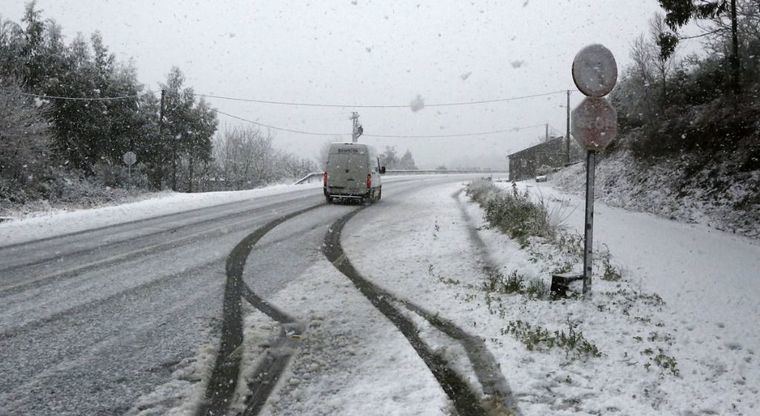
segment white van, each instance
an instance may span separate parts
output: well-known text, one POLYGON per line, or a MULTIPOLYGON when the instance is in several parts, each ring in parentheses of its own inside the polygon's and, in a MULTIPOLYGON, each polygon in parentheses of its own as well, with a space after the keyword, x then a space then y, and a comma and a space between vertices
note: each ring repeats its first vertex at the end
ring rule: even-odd
POLYGON ((382 184, 380 175, 385 173, 385 167, 381 166, 374 148, 365 144, 355 143, 332 143, 329 150, 327 163, 323 178, 323 184, 324 194, 328 203, 332 203, 334 199, 354 199, 363 202, 367 200, 374 202, 381 198, 382 184))

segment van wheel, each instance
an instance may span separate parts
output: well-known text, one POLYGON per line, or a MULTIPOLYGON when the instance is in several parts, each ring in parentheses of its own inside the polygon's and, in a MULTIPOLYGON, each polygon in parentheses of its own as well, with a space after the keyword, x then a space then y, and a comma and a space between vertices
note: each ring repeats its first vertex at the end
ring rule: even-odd
POLYGON ((377 192, 376 199, 376 201, 379 201, 381 198, 382 192, 382 188, 380 187, 377 192))

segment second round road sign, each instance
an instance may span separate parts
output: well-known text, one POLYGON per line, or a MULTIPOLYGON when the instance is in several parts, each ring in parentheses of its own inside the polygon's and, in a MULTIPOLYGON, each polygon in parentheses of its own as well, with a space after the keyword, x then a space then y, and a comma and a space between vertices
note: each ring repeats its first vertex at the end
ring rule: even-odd
POLYGON ((587 97, 579 106, 572 111, 571 118, 572 134, 581 145, 588 150, 593 151, 603 150, 617 136, 617 113, 610 103, 605 98, 587 97))

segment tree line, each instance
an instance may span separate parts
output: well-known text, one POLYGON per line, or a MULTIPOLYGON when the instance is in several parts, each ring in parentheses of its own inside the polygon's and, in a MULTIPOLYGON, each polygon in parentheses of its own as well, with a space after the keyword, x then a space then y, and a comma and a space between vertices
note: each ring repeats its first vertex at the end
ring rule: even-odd
POLYGON ((221 175, 230 172, 230 160, 217 158, 224 153, 214 148, 238 141, 244 130, 238 129, 222 133, 217 132, 219 122, 215 110, 202 98, 198 98, 178 67, 172 67, 157 93, 147 88, 137 80, 137 70, 132 62, 119 62, 105 44, 100 33, 96 32, 87 38, 80 34, 66 43, 60 26, 52 19, 46 19, 34 1, 27 3, 20 24, 0 17, 0 128, 0 201, 20 203, 37 198, 54 198, 69 191, 66 184, 85 180, 102 186, 195 191, 234 185, 237 190, 244 183, 257 186, 284 178, 271 172, 263 173, 262 162, 281 175, 297 175, 306 169, 309 162, 271 149, 272 138, 253 128, 245 130, 245 135, 267 142, 272 160, 247 162, 256 164, 256 174, 244 180, 237 177, 230 181, 221 175), (127 150, 137 154, 137 163, 129 172, 121 158, 127 150))
POLYGON ((722 151, 731 152, 743 150, 746 168, 759 167, 760 151, 756 138, 756 122, 760 116, 760 5, 754 0, 714 0, 706 1, 676 0, 660 0, 666 14, 656 14, 650 21, 650 32, 642 35, 633 43, 630 54, 632 65, 625 69, 611 99, 618 111, 620 129, 623 139, 615 145, 630 147, 636 155, 643 157, 660 156, 672 156, 682 154, 707 155, 722 151), (700 42, 703 49, 679 58, 678 49, 684 42, 700 42), (695 22, 701 33, 688 37, 682 36, 678 30, 689 21, 695 22))

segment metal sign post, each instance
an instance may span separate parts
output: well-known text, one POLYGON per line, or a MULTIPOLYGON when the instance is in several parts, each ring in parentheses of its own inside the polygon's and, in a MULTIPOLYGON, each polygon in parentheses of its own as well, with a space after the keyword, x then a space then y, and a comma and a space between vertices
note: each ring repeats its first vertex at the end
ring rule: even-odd
POLYGON ((124 163, 128 166, 128 175, 129 181, 131 184, 131 166, 136 163, 137 158, 135 153, 131 151, 128 151, 124 153, 123 158, 124 163))
POLYGON ((617 133, 617 115, 614 109, 604 97, 613 89, 617 80, 617 66, 613 54, 604 46, 596 44, 583 48, 576 56, 573 62, 572 73, 574 81, 579 90, 588 97, 572 111, 572 131, 574 136, 587 151, 586 166, 586 191, 584 243, 583 295, 589 295, 592 281, 594 199, 594 187, 596 156, 597 151, 602 150, 614 139, 617 133))
POLYGON ((585 213, 584 242, 584 254, 583 291, 584 295, 588 293, 591 285, 593 250, 593 230, 594 208, 594 191, 596 151, 588 151, 586 159, 586 190, 585 213))

